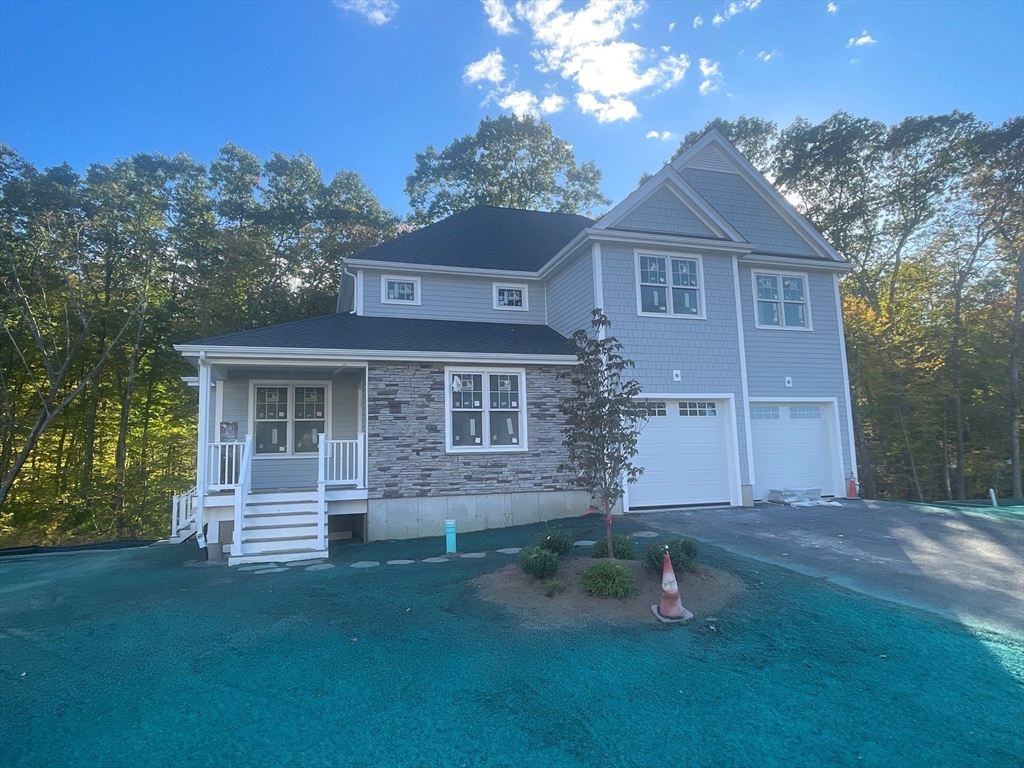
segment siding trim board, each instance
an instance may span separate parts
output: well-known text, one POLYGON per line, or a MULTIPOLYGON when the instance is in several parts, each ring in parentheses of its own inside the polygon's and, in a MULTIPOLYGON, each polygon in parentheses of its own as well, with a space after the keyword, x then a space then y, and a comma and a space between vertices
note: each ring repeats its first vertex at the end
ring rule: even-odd
POLYGON ((755 482, 755 470, 753 453, 752 432, 750 422, 750 400, 747 369, 746 349, 742 311, 742 305, 738 258, 734 256, 732 262, 734 278, 735 298, 737 325, 737 333, 739 348, 742 392, 744 411, 744 426, 746 442, 747 464, 747 484, 752 488, 755 482))
POLYGON ((847 438, 849 446, 850 466, 849 471, 855 478, 859 477, 856 452, 856 445, 852 415, 852 398, 849 377, 848 361, 845 340, 845 333, 838 275, 833 275, 833 280, 837 314, 844 389, 846 402, 847 438))

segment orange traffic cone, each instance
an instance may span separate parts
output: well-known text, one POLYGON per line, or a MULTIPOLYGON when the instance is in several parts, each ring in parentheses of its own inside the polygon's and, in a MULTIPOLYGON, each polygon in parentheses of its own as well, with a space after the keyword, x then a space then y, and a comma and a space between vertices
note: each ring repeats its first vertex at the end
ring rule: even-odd
POLYGON ((676 579, 667 547, 663 559, 663 594, 661 599, 660 606, 652 605, 651 610, 657 618, 664 623, 675 623, 684 622, 692 619, 694 615, 682 606, 676 579))
POLYGON ((847 490, 846 499, 858 499, 857 486, 857 482, 855 477, 851 471, 847 478, 847 490))

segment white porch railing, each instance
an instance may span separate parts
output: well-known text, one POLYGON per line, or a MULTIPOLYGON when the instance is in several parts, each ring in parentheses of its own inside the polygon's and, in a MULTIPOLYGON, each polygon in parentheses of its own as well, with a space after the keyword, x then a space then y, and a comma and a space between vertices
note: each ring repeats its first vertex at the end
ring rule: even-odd
POLYGON ((364 464, 363 460, 364 442, 364 433, 359 433, 356 440, 325 440, 321 434, 318 444, 318 479, 317 488, 318 510, 318 545, 320 549, 327 549, 327 513, 326 488, 330 485, 353 485, 358 488, 364 487, 364 464))
POLYGON ((252 435, 247 435, 244 442, 239 462, 239 468, 237 478, 237 482, 234 487, 234 523, 231 548, 231 555, 243 555, 242 535, 244 512, 251 485, 252 448, 253 444, 252 435))
POLYGON ((193 486, 190 490, 181 495, 175 494, 172 500, 172 521, 171 538, 176 538, 185 530, 195 523, 196 513, 197 487, 193 486))
POLYGON ((227 490, 236 486, 239 482, 239 478, 243 462, 243 453, 245 442, 216 442, 209 445, 209 460, 207 472, 208 480, 207 486, 209 490, 227 490))

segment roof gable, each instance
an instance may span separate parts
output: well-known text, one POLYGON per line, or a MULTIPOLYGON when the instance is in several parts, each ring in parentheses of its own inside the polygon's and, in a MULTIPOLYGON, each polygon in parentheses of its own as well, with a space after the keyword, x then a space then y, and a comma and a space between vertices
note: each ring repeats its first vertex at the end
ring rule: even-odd
POLYGON ((704 223, 668 184, 663 184, 614 224, 612 228, 621 229, 686 234, 704 237, 720 237, 717 233, 704 223))
POLYGON ((716 129, 711 129, 692 146, 671 162, 671 166, 685 179, 748 239, 761 250, 801 256, 816 256, 841 262, 845 261, 832 247, 756 168, 716 129))

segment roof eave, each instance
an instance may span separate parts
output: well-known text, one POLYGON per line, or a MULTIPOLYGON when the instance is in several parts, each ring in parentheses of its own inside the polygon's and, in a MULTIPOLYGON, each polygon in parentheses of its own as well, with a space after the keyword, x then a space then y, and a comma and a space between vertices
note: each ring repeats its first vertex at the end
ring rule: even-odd
POLYGON ((259 365, 269 362, 286 362, 296 365, 316 365, 343 362, 368 362, 375 361, 481 363, 494 362, 541 365, 576 365, 576 357, 572 355, 521 353, 443 352, 437 351, 326 349, 222 345, 182 344, 174 345, 174 349, 187 358, 197 358, 202 352, 210 362, 259 365))
POLYGON ((365 269, 379 269, 387 271, 421 272, 426 273, 452 274, 466 276, 473 276, 532 279, 538 279, 538 273, 533 271, 492 269, 423 264, 416 264, 412 263, 349 258, 345 263, 350 267, 365 269))

